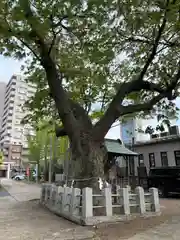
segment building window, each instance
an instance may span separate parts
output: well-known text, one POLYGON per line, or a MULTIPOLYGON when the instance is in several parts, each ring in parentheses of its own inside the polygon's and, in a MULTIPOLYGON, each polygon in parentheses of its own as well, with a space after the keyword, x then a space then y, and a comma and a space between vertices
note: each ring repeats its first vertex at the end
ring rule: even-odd
POLYGON ((161 152, 161 162, 162 166, 168 166, 168 159, 167 152, 161 152))
POLYGON ((139 154, 138 159, 138 165, 141 166, 144 164, 144 155, 143 154, 139 154))
POLYGON ((149 164, 150 168, 153 167, 155 167, 155 157, 154 153, 149 153, 149 164))
POLYGON ((176 164, 176 166, 180 166, 180 150, 178 151, 174 151, 175 160, 176 164))

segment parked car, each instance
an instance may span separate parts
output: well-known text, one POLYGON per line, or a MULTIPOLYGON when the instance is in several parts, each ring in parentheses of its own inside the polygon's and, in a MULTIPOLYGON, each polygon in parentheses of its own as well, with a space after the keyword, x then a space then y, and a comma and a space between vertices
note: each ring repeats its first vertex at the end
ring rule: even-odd
POLYGON ((25 178, 25 174, 17 174, 16 177, 15 175, 13 179, 16 180, 24 180, 25 178))
POLYGON ((159 189, 159 194, 163 197, 167 197, 169 194, 176 193, 180 194, 180 167, 155 167, 150 169, 148 179, 148 188, 155 187, 159 189))

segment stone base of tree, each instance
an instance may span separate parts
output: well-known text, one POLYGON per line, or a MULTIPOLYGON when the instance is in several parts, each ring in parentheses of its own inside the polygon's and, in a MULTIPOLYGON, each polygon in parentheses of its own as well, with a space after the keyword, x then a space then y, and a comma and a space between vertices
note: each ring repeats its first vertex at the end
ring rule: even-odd
POLYGON ((40 202, 46 207, 56 214, 60 216, 82 225, 94 225, 105 222, 110 222, 125 221, 130 220, 138 216, 146 217, 160 214, 160 208, 158 190, 155 188, 151 188, 147 194, 142 187, 137 187, 133 193, 129 191, 129 188, 118 188, 116 195, 111 193, 111 188, 106 188, 102 190, 100 194, 93 194, 92 188, 85 188, 81 190, 77 188, 61 187, 51 184, 42 184, 42 188, 40 202), (97 204, 100 202, 101 206, 97 204))

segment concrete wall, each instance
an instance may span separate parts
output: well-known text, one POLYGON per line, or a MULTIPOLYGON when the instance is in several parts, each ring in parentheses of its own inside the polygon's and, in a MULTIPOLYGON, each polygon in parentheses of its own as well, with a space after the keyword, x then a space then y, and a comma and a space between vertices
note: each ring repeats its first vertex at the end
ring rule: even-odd
POLYGON ((149 171, 149 153, 154 153, 155 157, 155 163, 157 167, 160 166, 162 166, 161 161, 161 152, 167 152, 168 161, 168 165, 171 166, 176 166, 174 151, 180 151, 180 140, 176 140, 178 141, 159 143, 144 145, 134 146, 134 151, 140 154, 143 154, 144 158, 144 163, 147 168, 147 171, 149 171))

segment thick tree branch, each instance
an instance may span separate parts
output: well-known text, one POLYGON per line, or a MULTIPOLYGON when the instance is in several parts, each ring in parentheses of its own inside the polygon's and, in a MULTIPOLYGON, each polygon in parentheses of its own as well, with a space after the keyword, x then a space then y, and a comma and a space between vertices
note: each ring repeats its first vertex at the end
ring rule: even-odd
POLYGON ((119 111, 121 116, 126 115, 132 113, 143 111, 148 111, 152 109, 152 107, 162 99, 166 97, 169 99, 167 100, 173 100, 177 97, 175 92, 173 95, 173 90, 175 90, 175 89, 178 84, 178 82, 180 78, 180 62, 179 64, 178 70, 177 72, 172 80, 170 85, 169 86, 168 85, 166 90, 162 90, 159 94, 147 102, 146 103, 130 105, 126 106, 121 106, 119 107, 119 111))
POLYGON ((102 118, 98 121, 94 127, 93 132, 94 130, 93 135, 98 136, 98 139, 101 138, 103 139, 109 129, 116 119, 120 116, 119 107, 121 106, 124 99, 128 94, 133 92, 137 92, 141 90, 145 90, 153 92, 163 93, 165 91, 164 90, 160 85, 148 82, 149 81, 140 81, 139 79, 130 82, 124 83, 120 86, 119 90, 114 98, 110 104, 107 110, 102 118))
POLYGON ((38 48, 41 60, 41 63, 44 68, 45 69, 49 87, 56 105, 60 117, 70 139, 76 142, 76 140, 78 137, 79 132, 78 131, 79 127, 76 120, 74 115, 73 114, 67 93, 64 90, 62 86, 62 79, 60 74, 56 67, 56 65, 49 54, 49 47, 45 40, 44 36, 41 36, 38 30, 41 26, 41 25, 31 9, 31 7, 29 1, 19 0, 19 1, 24 12, 25 17, 28 23, 31 28, 31 40, 34 41, 38 48))
POLYGON ((55 129, 56 137, 60 137, 67 136, 67 133, 63 127, 56 127, 55 129))
POLYGON ((48 54, 50 54, 52 50, 56 40, 57 35, 53 26, 53 16, 52 15, 50 16, 51 26, 53 37, 53 38, 50 45, 48 52, 48 54))
POLYGON ((0 27, 6 31, 10 32, 20 43, 26 47, 29 51, 33 53, 37 60, 40 61, 40 58, 36 52, 30 45, 31 44, 29 44, 22 39, 22 35, 24 34, 19 31, 14 31, 8 21, 6 16, 4 16, 4 20, 7 26, 6 27, 5 29, 4 26, 0 26, 0 27))
POLYGON ((121 106, 124 99, 128 94, 137 91, 144 90, 153 91, 161 93, 165 91, 158 85, 144 81, 143 80, 144 77, 149 67, 153 60, 156 55, 160 40, 166 25, 167 19, 167 15, 169 3, 169 0, 167 0, 166 5, 166 6, 163 18, 152 47, 151 52, 142 70, 138 76, 137 79, 127 83, 125 83, 121 85, 119 90, 110 104, 109 107, 104 115, 94 127, 94 130, 93 135, 95 135, 95 139, 98 135, 98 140, 103 139, 109 129, 114 122, 119 116, 119 106, 121 106))
MULTIPOLYGON (((69 102, 70 100, 71 107, 74 115, 76 119, 80 124, 81 125, 80 128, 85 128, 85 131, 91 131, 91 130, 93 126, 91 121, 88 115, 89 114, 85 112, 83 107, 81 106, 77 103, 70 99, 69 102)), ((60 127, 56 126, 55 130, 57 138, 58 137, 66 136, 67 135, 67 131, 63 128, 65 127, 60 127)))
POLYGON ((148 58, 139 76, 139 79, 143 79, 147 71, 155 56, 157 51, 158 45, 159 47, 159 42, 160 40, 166 25, 167 19, 168 5, 169 7, 169 0, 167 0, 166 7, 163 19, 162 18, 162 22, 161 26, 160 26, 156 37, 152 48, 151 53, 148 58))
MULTIPOLYGON (((153 41, 142 37, 143 38, 139 37, 129 37, 131 38, 126 38, 125 41, 128 42, 142 43, 143 44, 153 45, 154 43, 153 41)), ((176 39, 176 41, 171 41, 168 39, 169 40, 159 41, 159 45, 162 45, 166 47, 180 47, 180 43, 178 43, 176 39)))
POLYGON ((99 140, 100 139, 105 136, 107 132, 116 119, 120 116, 122 116, 130 113, 148 110, 151 110, 153 106, 154 105, 162 99, 164 98, 168 98, 168 100, 173 100, 177 97, 176 94, 176 89, 179 84, 178 84, 180 77, 180 60, 179 62, 177 71, 173 78, 173 76, 172 76, 170 84, 166 86, 166 88, 161 87, 159 84, 149 83, 151 82, 143 81, 139 82, 139 80, 136 80, 128 83, 124 83, 119 90, 117 94, 111 103, 108 109, 104 115, 100 120, 94 127, 93 132, 94 130, 95 139, 99 140), (122 106, 122 102, 126 95, 135 91, 141 91, 139 90, 144 90, 152 92, 155 92, 160 93, 148 102, 141 104, 125 106, 122 106), (175 91, 173 94, 173 90, 175 91))
POLYGON ((131 104, 127 106, 121 106, 119 110, 120 110, 120 115, 122 116, 133 113, 144 111, 148 111, 152 110, 153 106, 159 102, 160 100, 164 98, 164 94, 159 94, 147 102, 146 103, 138 104, 131 104))

